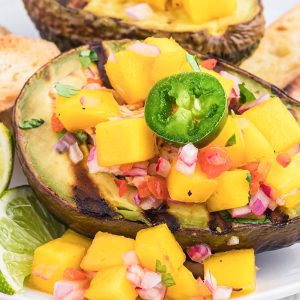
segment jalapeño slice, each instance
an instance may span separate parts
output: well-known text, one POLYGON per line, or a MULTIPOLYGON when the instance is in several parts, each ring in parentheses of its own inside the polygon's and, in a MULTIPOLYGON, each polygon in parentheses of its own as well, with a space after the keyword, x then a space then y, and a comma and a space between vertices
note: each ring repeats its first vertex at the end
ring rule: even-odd
POLYGON ((189 143, 195 144, 200 147, 205 146, 215 139, 225 124, 228 112, 227 99, 225 92, 220 82, 214 77, 208 74, 200 72, 193 72, 191 73, 182 73, 171 76, 161 80, 154 85, 147 98, 145 106, 145 116, 146 122, 149 127, 155 134, 169 142, 179 145, 183 145, 189 143))

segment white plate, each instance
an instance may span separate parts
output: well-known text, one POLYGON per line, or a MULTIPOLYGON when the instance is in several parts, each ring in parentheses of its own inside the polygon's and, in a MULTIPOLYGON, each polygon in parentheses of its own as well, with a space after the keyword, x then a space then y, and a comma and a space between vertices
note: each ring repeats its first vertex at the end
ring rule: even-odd
MULTIPOLYGON (((300 243, 291 247, 275 251, 265 253, 257 255, 257 265, 260 269, 257 275, 257 289, 255 293, 239 299, 244 300, 274 300, 300 293, 300 243)), ((21 35, 38 36, 37 32, 25 12, 20 0, 0 0, 0 25, 4 25, 13 32, 21 35)), ((267 23, 269 23, 296 4, 300 2, 300 0, 264 0, 267 23)), ((50 300, 51 296, 27 289, 26 288, 23 294, 12 296, 7 296, 0 293, 0 300, 50 300)), ((21 170, 19 163, 16 161, 13 177, 12 179, 11 186, 17 186, 26 183, 26 179, 21 170)), ((293 300, 300 299, 300 298, 294 296, 293 300)))

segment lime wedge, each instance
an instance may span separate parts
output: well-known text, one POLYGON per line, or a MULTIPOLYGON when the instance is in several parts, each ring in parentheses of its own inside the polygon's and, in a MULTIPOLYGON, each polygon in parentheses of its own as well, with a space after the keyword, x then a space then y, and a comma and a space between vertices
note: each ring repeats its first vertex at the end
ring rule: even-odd
POLYGON ((24 280, 30 273, 34 250, 39 246, 62 235, 66 228, 54 218, 42 205, 38 200, 30 187, 24 186, 5 191, 0 200, 0 292, 8 294, 13 294, 22 289, 24 280))
POLYGON ((13 163, 13 140, 12 135, 8 128, 7 128, 2 124, 4 123, 0 123, 0 195, 2 194, 4 190, 8 187, 10 180, 12 171, 13 163))

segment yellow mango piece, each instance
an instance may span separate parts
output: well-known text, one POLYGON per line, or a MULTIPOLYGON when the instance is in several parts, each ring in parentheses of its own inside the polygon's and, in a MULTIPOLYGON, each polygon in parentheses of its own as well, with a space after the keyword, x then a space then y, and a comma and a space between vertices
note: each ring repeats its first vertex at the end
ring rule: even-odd
POLYGON ((119 107, 111 92, 102 90, 81 90, 78 94, 73 96, 69 98, 58 96, 55 112, 61 122, 68 131, 73 131, 90 128, 96 126, 100 122, 108 120, 109 117, 118 116, 120 115, 119 107))
POLYGON ((151 72, 155 59, 155 57, 143 55, 137 53, 129 50, 125 50, 119 52, 115 54, 116 61, 109 60, 105 66, 108 77, 112 86, 120 95, 126 103, 131 104, 137 103, 145 100, 153 84, 150 78, 149 73, 151 72))
POLYGON ((207 288, 202 286, 200 287, 197 281, 194 277, 191 271, 188 270, 185 266, 181 266, 178 271, 175 271, 172 275, 173 278, 176 284, 175 285, 168 288, 167 293, 167 299, 172 300, 189 300, 194 297, 209 297, 210 293, 208 289, 207 288))
POLYGON ((269 185, 278 191, 280 195, 283 195, 291 192, 296 189, 300 187, 300 175, 299 168, 300 170, 300 165, 299 163, 292 160, 290 164, 285 168, 279 164, 275 159, 272 163, 269 171, 266 178, 266 184, 269 185))
POLYGON ((185 52, 185 51, 174 39, 170 38, 161 38, 149 37, 145 39, 144 43, 151 45, 157 46, 162 54, 181 51, 185 52))
POLYGON ((90 246, 92 242, 92 240, 70 229, 69 229, 63 234, 62 239, 68 242, 73 243, 77 245, 79 245, 83 247, 87 250, 90 246))
POLYGON ((237 116, 236 121, 242 133, 243 138, 245 146, 244 150, 245 156, 245 163, 255 162, 259 161, 263 161, 274 158, 274 150, 270 144, 259 130, 250 122, 245 118, 241 116, 237 116))
POLYGON ((176 200, 182 202, 189 202, 202 203, 206 201, 212 194, 216 190, 217 186, 217 180, 207 178, 207 176, 202 172, 199 163, 197 166, 195 171, 193 175, 189 176, 184 174, 180 172, 176 169, 176 158, 174 162, 173 162, 171 170, 167 178, 167 185, 168 189, 171 199, 176 200))
POLYGON ((207 202, 207 207, 210 212, 219 211, 241 207, 247 205, 249 201, 249 183, 247 180, 247 176, 249 176, 249 171, 245 170, 233 170, 231 171, 227 171, 223 173, 217 178, 218 182, 218 185, 216 190, 211 197, 207 202))
POLYGON ((144 2, 147 2, 151 7, 161 10, 165 10, 166 8, 167 0, 147 0, 144 2))
POLYGON ((83 259, 80 266, 83 270, 88 271, 98 271, 104 268, 116 266, 119 266, 123 264, 123 259, 122 261, 123 254, 134 249, 134 240, 129 238, 108 233, 102 232, 98 232, 95 237, 91 245, 83 259))
POLYGON ((286 195, 281 196, 281 197, 285 202, 284 206, 288 208, 292 209, 299 205, 300 203, 300 191, 296 191, 298 190, 295 191, 290 193, 286 195))
POLYGON ((147 126, 144 118, 128 118, 126 119, 122 119, 99 123, 96 127, 96 141, 98 162, 100 166, 111 166, 129 163, 139 162, 151 159, 155 156, 156 149, 155 148, 155 135, 147 126))
POLYGON ((227 78, 212 70, 209 70, 203 67, 201 67, 201 71, 205 73, 209 74, 217 79, 221 84, 227 96, 227 98, 229 97, 234 86, 234 82, 231 80, 227 78))
POLYGON ((28 283, 29 287, 48 293, 52 294, 54 288, 55 282, 63 279, 64 271, 68 268, 72 268, 79 269, 81 261, 84 255, 86 250, 83 246, 72 243, 66 241, 62 238, 60 238, 49 242, 39 247, 35 250, 32 268, 33 272, 30 276, 28 283))
POLYGON ((182 0, 183 6, 191 19, 195 23, 203 23, 208 22, 215 19, 225 17, 233 14, 237 7, 237 0, 208 0, 210 1, 204 0, 182 0))
POLYGON ((225 147, 227 143, 231 137, 235 136, 236 142, 235 144, 231 146, 227 146, 226 149, 228 153, 232 163, 232 167, 236 168, 237 167, 244 165, 245 161, 245 144, 242 133, 234 117, 229 115, 227 119, 226 123, 220 134, 218 136, 212 143, 211 141, 211 145, 222 146, 220 147, 225 147))
POLYGON ((126 266, 118 266, 116 267, 107 268, 98 272, 91 282, 90 286, 83 296, 89 300, 135 300, 138 295, 136 291, 134 286, 126 278, 126 266))
POLYGON ((268 141, 276 152, 283 152, 288 149, 299 143, 300 139, 300 128, 296 120, 284 105, 279 98, 275 97, 263 103, 246 111, 243 115, 258 128, 268 141))
POLYGON ((254 251, 253 249, 246 249, 244 250, 234 250, 226 252, 214 254, 209 258, 204 261, 204 274, 208 271, 215 277, 219 286, 226 286, 231 287, 234 289, 243 289, 239 292, 235 292, 232 294, 239 295, 253 292, 255 290, 256 282, 256 271, 254 251))
POLYGON ((178 269, 182 266, 186 258, 184 253, 182 249, 169 229, 166 224, 162 224, 157 226, 141 230, 137 233, 135 245, 135 250, 138 257, 140 261, 142 266, 147 268, 152 271, 156 271, 156 261, 158 260, 167 267, 167 272, 171 272, 178 269))

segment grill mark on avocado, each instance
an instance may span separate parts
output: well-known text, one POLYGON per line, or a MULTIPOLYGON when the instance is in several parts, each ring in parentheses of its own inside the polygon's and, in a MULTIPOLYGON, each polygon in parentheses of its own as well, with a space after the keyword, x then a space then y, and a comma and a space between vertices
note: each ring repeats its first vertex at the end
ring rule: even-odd
POLYGON ((116 213, 109 205, 104 199, 99 196, 99 193, 97 188, 89 177, 87 173, 85 168, 80 164, 76 165, 72 164, 76 179, 76 184, 73 188, 73 193, 76 204, 82 214, 98 218, 113 217, 117 215, 116 213))
POLYGON ((105 48, 104 47, 102 42, 98 42, 100 43, 92 44, 91 45, 91 49, 95 51, 96 51, 98 58, 97 65, 100 77, 102 81, 104 86, 107 88, 112 89, 112 87, 105 70, 105 64, 106 64, 108 59, 105 48))
POLYGON ((152 209, 150 210, 144 211, 144 214, 146 218, 150 221, 153 226, 155 226, 161 224, 166 224, 173 233, 179 230, 180 229, 180 225, 178 221, 174 216, 170 214, 164 209, 152 209))
POLYGON ((210 219, 208 225, 209 225, 209 229, 214 233, 220 235, 230 233, 232 230, 232 224, 233 223, 224 221, 222 217, 217 212, 215 213, 210 213, 210 219))
POLYGON ((269 209, 267 210, 266 215, 266 216, 272 223, 273 224, 281 226, 283 226, 288 222, 289 218, 289 217, 283 210, 279 208, 274 211, 272 211, 269 209))

